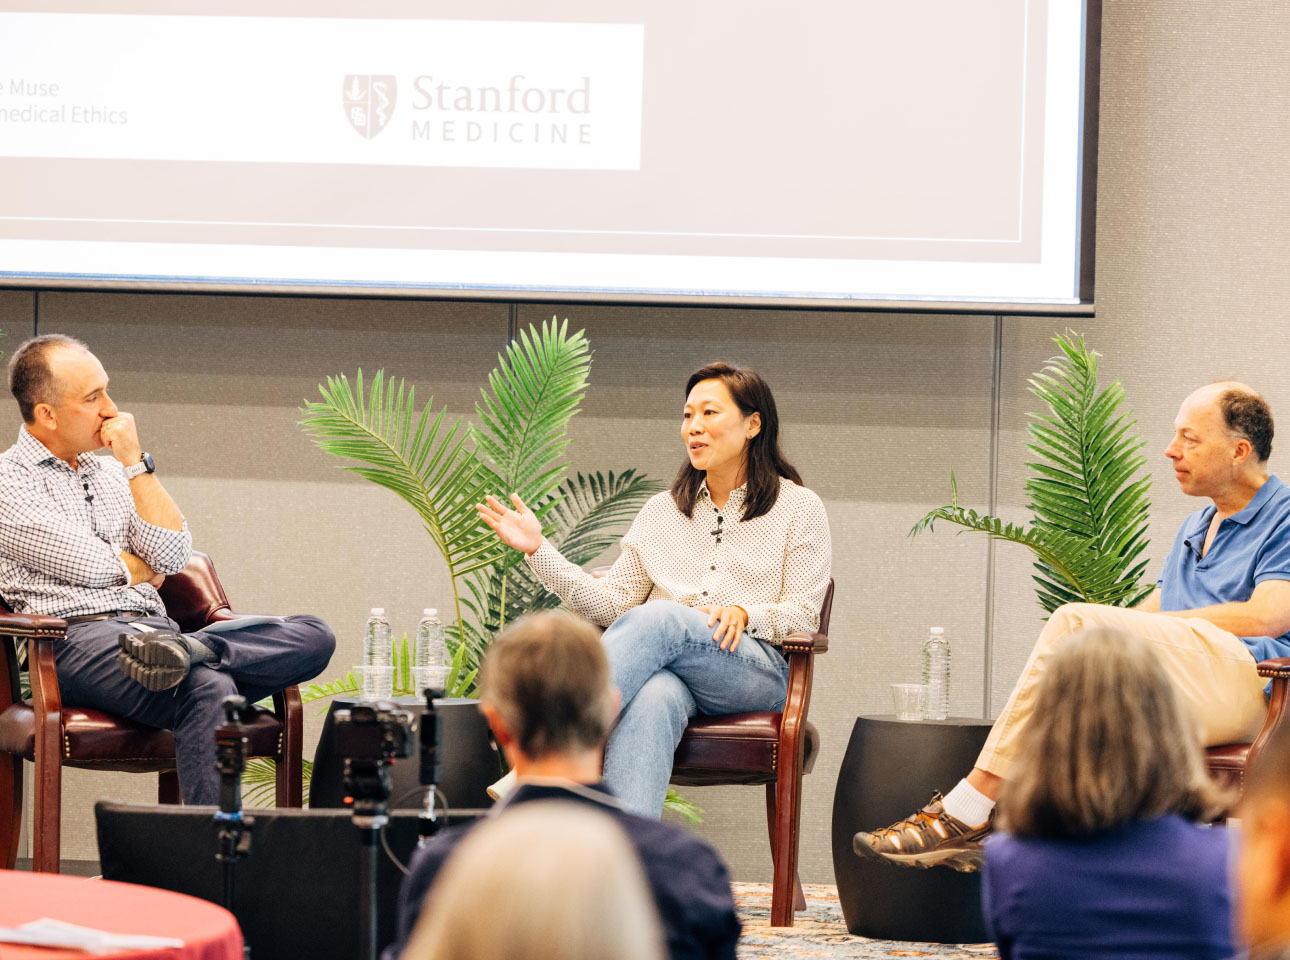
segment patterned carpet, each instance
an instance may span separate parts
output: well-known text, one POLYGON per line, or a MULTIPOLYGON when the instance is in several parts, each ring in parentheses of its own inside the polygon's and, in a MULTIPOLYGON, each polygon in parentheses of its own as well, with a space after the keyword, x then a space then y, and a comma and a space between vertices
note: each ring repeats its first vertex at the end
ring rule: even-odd
POLYGON ((739 960, 794 960, 798 958, 848 958, 852 960, 884 960, 890 958, 933 957, 960 960, 997 960, 998 954, 993 944, 957 945, 901 942, 873 940, 849 934, 844 922, 835 887, 827 885, 804 885, 808 910, 797 914, 793 928, 773 928, 769 927, 770 884, 736 883, 734 887, 737 909, 744 926, 739 948, 739 960))

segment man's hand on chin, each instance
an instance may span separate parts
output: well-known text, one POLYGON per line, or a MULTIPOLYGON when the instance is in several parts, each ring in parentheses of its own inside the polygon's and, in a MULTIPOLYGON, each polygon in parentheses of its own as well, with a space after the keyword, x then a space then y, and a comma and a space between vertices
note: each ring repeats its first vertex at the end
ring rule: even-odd
POLYGON ((104 444, 119 462, 127 466, 138 463, 143 455, 133 414, 118 412, 117 416, 103 420, 100 430, 100 436, 104 444))

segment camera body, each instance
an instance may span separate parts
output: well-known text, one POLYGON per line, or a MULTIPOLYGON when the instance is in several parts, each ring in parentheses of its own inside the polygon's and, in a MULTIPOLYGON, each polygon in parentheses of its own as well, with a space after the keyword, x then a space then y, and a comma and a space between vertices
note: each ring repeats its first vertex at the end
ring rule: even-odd
POLYGON ((413 747, 412 715, 388 702, 378 702, 374 704, 356 704, 347 709, 337 710, 334 715, 336 748, 339 755, 349 761, 390 761, 411 756, 413 747))
POLYGON ((390 791, 389 768, 394 760, 411 756, 413 746, 412 715, 388 702, 382 701, 374 704, 356 704, 345 710, 336 710, 334 717, 337 752, 344 758, 344 788, 356 821, 361 826, 383 826, 386 821, 390 791))

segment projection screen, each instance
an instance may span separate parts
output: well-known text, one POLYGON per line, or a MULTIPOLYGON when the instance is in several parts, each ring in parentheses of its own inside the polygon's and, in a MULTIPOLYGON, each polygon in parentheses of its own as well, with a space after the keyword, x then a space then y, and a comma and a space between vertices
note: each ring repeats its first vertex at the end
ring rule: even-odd
POLYGON ((459 0, 205 0, 22 3, 0 0, 0 284, 9 286, 288 291, 433 296, 843 306, 878 303, 1091 309, 1099 6, 1082 0, 798 0, 794 3, 656 0, 464 3, 459 0))

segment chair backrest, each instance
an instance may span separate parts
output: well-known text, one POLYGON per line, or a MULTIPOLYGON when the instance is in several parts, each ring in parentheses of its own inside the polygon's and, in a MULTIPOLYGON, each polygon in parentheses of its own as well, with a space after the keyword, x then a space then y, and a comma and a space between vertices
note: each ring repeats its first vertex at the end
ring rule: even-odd
POLYGON ((831 609, 834 596, 835 582, 831 577, 821 606, 818 632, 827 636, 829 632, 829 626, 831 614, 831 609))
POLYGON ((194 550, 187 566, 179 573, 166 577, 159 591, 169 617, 177 622, 183 631, 196 631, 209 624, 219 612, 228 610, 231 606, 216 574, 209 556, 199 551, 194 550))

